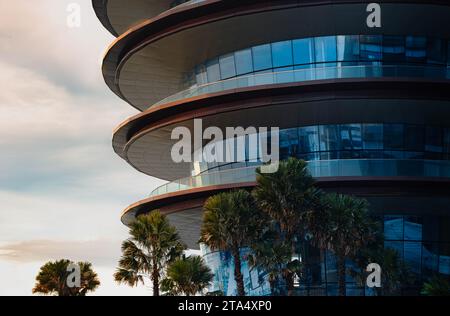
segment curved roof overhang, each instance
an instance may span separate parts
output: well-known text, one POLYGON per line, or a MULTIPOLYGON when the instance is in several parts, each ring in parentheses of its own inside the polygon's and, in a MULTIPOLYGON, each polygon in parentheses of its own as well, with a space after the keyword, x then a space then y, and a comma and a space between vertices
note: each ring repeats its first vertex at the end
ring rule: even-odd
POLYGON ((212 125, 224 129, 231 126, 277 127, 284 128, 313 125, 341 123, 387 122, 398 123, 448 125, 450 120, 450 81, 419 81, 411 79, 397 79, 379 78, 377 79, 343 79, 254 87, 198 97, 167 104, 152 108, 131 118, 120 125, 116 130, 113 137, 113 146, 116 153, 141 172, 166 180, 174 180, 190 176, 192 167, 190 163, 173 163, 170 155, 172 146, 179 140, 171 140, 171 133, 174 128, 180 126, 187 127, 193 135, 194 119, 203 118, 203 129, 212 125))
POLYGON ((96 0, 92 0, 94 10, 97 16, 105 28, 116 37, 124 33, 129 29, 169 9, 174 0, 96 0))
MULTIPOLYGON (((428 211, 448 213, 450 200, 450 179, 435 178, 389 177, 343 177, 341 178, 321 178, 317 179, 318 186, 326 191, 330 191, 359 196, 368 199, 372 210, 381 212, 392 209, 398 212, 408 212, 408 214, 414 214, 416 208, 418 212, 422 212, 425 204, 428 211)), ((198 243, 203 212, 203 204, 208 197, 217 193, 237 188, 253 188, 257 183, 245 183, 206 187, 176 192, 145 199, 131 205, 122 213, 121 220, 127 226, 139 215, 158 209, 169 218, 172 225, 176 226, 181 238, 190 249, 198 249, 198 243)))
POLYGON ((156 102, 185 88, 183 81, 184 76, 198 64, 218 55, 264 43, 295 38, 339 34, 371 34, 376 33, 406 35, 426 35, 446 38, 450 37, 448 22, 450 15, 450 2, 442 0, 389 0, 379 1, 384 7, 382 29, 369 29, 366 24, 367 13, 366 9, 367 1, 359 0, 336 0, 332 1, 304 0, 281 0, 277 1, 259 0, 221 1, 208 0, 192 5, 182 6, 161 14, 134 27, 119 37, 111 46, 104 59, 103 72, 105 80, 112 91, 139 110, 144 110, 156 102))

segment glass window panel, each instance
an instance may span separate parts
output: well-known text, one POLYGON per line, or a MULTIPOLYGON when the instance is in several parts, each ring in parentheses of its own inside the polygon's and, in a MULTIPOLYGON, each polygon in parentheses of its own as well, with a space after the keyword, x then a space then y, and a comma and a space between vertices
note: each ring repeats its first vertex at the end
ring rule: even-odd
POLYGON ((383 36, 383 61, 388 62, 401 62, 405 60, 405 38, 402 36, 383 36))
POLYGON ((403 241, 385 241, 384 245, 386 249, 387 248, 388 248, 396 250, 401 259, 403 259, 404 245, 403 241))
POLYGON ((404 133, 403 128, 404 126, 400 124, 384 124, 384 149, 387 150, 400 150, 404 148, 404 133))
POLYGON ((337 57, 336 36, 328 36, 324 37, 319 37, 315 38, 315 51, 316 61, 317 63, 324 62, 335 62, 337 59, 337 57))
POLYGON ((447 65, 450 66, 450 41, 448 41, 447 46, 447 65))
POLYGON ((405 125, 404 129, 405 137, 405 150, 410 151, 423 151, 424 149, 424 130, 423 126, 415 125, 405 125))
POLYGON ((263 45, 257 46, 252 48, 253 57, 254 69, 256 71, 272 68, 271 44, 265 44, 267 45, 263 45))
POLYGON ((292 73, 293 68, 291 65, 290 67, 286 67, 274 68, 274 73, 277 73, 274 76, 275 83, 280 83, 293 82, 295 79, 293 71, 292 73))
POLYGON ((383 149, 383 126, 380 124, 363 124, 363 132, 362 136, 363 140, 363 148, 366 150, 379 150, 383 149))
POLYGON ((221 78, 224 79, 230 78, 236 76, 236 72, 234 54, 226 54, 228 55, 221 56, 219 59, 220 68, 221 74, 221 78))
POLYGON ((445 64, 446 60, 446 48, 447 44, 444 40, 438 39, 429 39, 428 42, 428 47, 427 51, 428 63, 441 64, 445 64))
POLYGON ((407 240, 421 241, 422 239, 422 231, 423 225, 422 218, 417 216, 406 216, 404 219, 404 239, 407 240))
POLYGON ((334 151, 341 150, 339 132, 339 127, 335 125, 329 125, 325 126, 319 126, 320 144, 320 150, 323 151, 334 151))
POLYGON ((405 41, 406 49, 405 53, 406 57, 406 60, 412 62, 424 62, 426 61, 427 51, 427 37, 407 36, 405 41))
POLYGON ((220 81, 220 69, 218 61, 218 59, 214 59, 209 61, 206 63, 207 74, 208 78, 208 82, 215 82, 220 81))
POLYGON ((249 73, 253 72, 253 62, 251 49, 245 49, 247 50, 243 50, 236 52, 235 53, 235 57, 236 69, 237 75, 240 75, 249 73))
POLYGON ((307 39, 303 39, 295 40, 293 41, 294 61, 295 64, 304 64, 315 63, 314 42, 313 38, 305 38, 307 39))
POLYGON ((272 45, 273 67, 282 67, 289 66, 293 65, 292 43, 292 42, 293 41, 285 41, 281 42, 273 43, 272 45))
POLYGON ((441 128, 433 127, 428 126, 427 128, 426 126, 425 145, 425 150, 428 152, 441 153, 443 150, 443 139, 442 130, 441 128))
POLYGON ((382 36, 380 35, 361 35, 360 38, 360 50, 361 60, 374 61, 381 60, 382 58, 382 36))
POLYGON ((450 242, 450 217, 448 216, 439 216, 439 240, 441 241, 450 242))
POLYGON ((422 246, 422 242, 405 242, 404 245, 404 259, 410 268, 412 272, 416 273, 420 273, 421 272, 422 256, 421 250, 422 246))
POLYGON ((403 235, 404 237, 403 230, 404 227, 403 222, 403 217, 401 216, 385 216, 384 219, 384 231, 385 239, 388 240, 404 240, 403 235))
POLYGON ((196 67, 196 80, 197 84, 205 84, 209 81, 207 81, 207 76, 206 67, 203 65, 201 65, 196 67))
POLYGON ((448 244, 442 244, 440 245, 441 249, 441 254, 439 257, 439 273, 446 275, 450 275, 450 252, 449 254, 450 245, 448 244), (443 252, 446 255, 442 255, 443 252))
POLYGON ((358 61, 360 53, 359 36, 351 35, 347 35, 343 36, 337 36, 337 53, 338 61, 358 61))
POLYGON ((362 134, 361 125, 359 124, 348 124, 344 125, 340 125, 340 129, 341 145, 343 150, 361 150, 362 148, 362 134))
POLYGON ((422 248, 422 270, 424 275, 423 276, 425 277, 433 275, 438 270, 439 258, 439 249, 438 244, 434 243, 423 243, 422 248))
POLYGON ((450 128, 445 128, 444 131, 444 152, 448 154, 450 154, 450 128))
POLYGON ((299 145, 299 151, 303 153, 307 153, 320 151, 319 150, 319 141, 318 128, 317 126, 314 126, 310 127, 303 127, 298 129, 299 145))

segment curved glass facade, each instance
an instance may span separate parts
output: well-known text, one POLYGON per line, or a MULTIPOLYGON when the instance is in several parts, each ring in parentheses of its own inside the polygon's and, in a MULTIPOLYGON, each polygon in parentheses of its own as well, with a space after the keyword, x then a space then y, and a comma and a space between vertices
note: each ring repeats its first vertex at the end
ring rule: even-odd
MULTIPOLYGON (((406 124, 360 123, 346 124, 318 125, 286 129, 279 132, 280 144, 280 160, 290 157, 294 157, 308 161, 344 159, 405 159, 450 160, 450 127, 430 126, 406 124)), ((251 166, 258 161, 258 150, 250 150, 247 145, 246 152, 246 162, 238 163, 199 163, 196 167, 196 173, 206 171, 211 172, 251 166)), ((225 141, 224 152, 228 152, 226 145, 225 141)))
MULTIPOLYGON (((379 217, 384 229, 385 247, 396 250, 401 258, 406 264, 409 270, 413 275, 409 284, 403 287, 398 294, 417 294, 423 283, 438 272, 446 276, 450 276, 450 237, 449 232, 450 216, 431 212, 424 208, 422 215, 407 215, 403 212, 392 210, 385 211, 379 217)), ((308 259, 305 263, 307 273, 305 279, 297 284, 297 295, 338 295, 338 280, 335 256, 331 252, 319 250, 308 246, 308 259)), ((362 287, 347 273, 346 283, 347 287, 347 295, 374 295, 373 290, 366 287, 362 287)), ((348 261, 346 266, 350 268, 354 265, 348 261)))
MULTIPOLYGON (((385 239, 385 247, 396 250, 414 276, 408 285, 401 288, 399 294, 417 293, 423 282, 427 280, 437 272, 450 277, 450 216, 427 212, 423 212, 427 215, 405 215, 404 212, 386 211, 379 215, 379 219, 383 226, 385 239)), ((338 296, 338 276, 335 256, 329 251, 322 250, 306 245, 306 260, 298 257, 304 263, 304 271, 302 279, 297 279, 295 283, 295 295, 330 296, 338 296)), ((233 274, 234 268, 232 255, 228 252, 212 252, 205 246, 201 245, 202 254, 206 262, 216 276, 210 291, 221 291, 226 295, 236 295, 236 285, 233 274)), ((267 295, 271 294, 266 274, 258 269, 249 267, 248 262, 243 259, 242 268, 246 292, 250 295, 267 295)), ((346 281, 347 295, 355 296, 368 295, 374 295, 373 289, 359 285, 352 276, 347 274, 346 281)), ((241 258, 246 258, 249 250, 244 248, 241 252, 241 258)), ((347 268, 355 267, 352 262, 347 261, 347 268)), ((282 284, 279 289, 284 289, 282 284)))
MULTIPOLYGON (((202 256, 214 275, 214 279, 209 289, 210 292, 220 291, 226 296, 237 296, 237 288, 234 276, 234 263, 233 258, 230 252, 216 251, 212 251, 202 243, 200 246, 202 252, 202 256)), ((255 267, 256 268, 251 267, 246 260, 242 260, 241 271, 243 275, 245 291, 248 296, 267 296, 271 294, 267 273, 255 267)), ((249 254, 249 249, 241 249, 240 254, 243 259, 249 254)))
POLYGON ((188 85, 201 85, 240 76, 258 73, 277 72, 300 69, 365 65, 419 65, 446 68, 450 63, 450 43, 447 39, 431 38, 416 36, 362 35, 337 35, 297 39, 265 44, 256 46, 219 56, 197 66, 187 79, 188 85))
MULTIPOLYGON (((312 161, 308 162, 308 168, 312 176, 317 178, 330 177, 381 177, 450 178, 450 162, 446 161, 428 160, 361 159, 338 159, 330 160, 312 161)), ((233 168, 237 165, 229 165, 229 170, 210 172, 205 172, 195 176, 185 178, 171 182, 165 184, 152 191, 150 197, 196 188, 229 184, 233 184, 252 183, 256 181, 256 176, 255 171, 257 163, 250 163, 254 166, 242 168, 233 168)))

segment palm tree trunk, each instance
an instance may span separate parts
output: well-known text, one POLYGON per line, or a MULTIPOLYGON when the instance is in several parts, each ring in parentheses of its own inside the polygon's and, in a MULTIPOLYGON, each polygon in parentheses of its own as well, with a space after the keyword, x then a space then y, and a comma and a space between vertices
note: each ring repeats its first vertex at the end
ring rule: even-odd
POLYGON ((339 296, 346 296, 346 274, 345 257, 341 255, 337 255, 337 262, 338 276, 339 296))
POLYGON ((285 278, 285 281, 287 290, 287 294, 288 296, 292 296, 294 291, 294 274, 292 273, 288 273, 290 274, 286 274, 284 278, 285 278))
POLYGON ((153 296, 160 296, 159 287, 159 274, 158 265, 156 259, 157 258, 153 258, 152 263, 152 273, 153 291, 153 296))
POLYGON ((271 296, 276 296, 276 283, 278 283, 274 280, 269 280, 269 283, 271 292, 271 296))
POLYGON ((234 259, 234 275, 237 286, 238 297, 239 296, 245 296, 245 292, 243 276, 241 270, 241 260, 239 248, 238 246, 234 246, 232 250, 232 254, 234 259))

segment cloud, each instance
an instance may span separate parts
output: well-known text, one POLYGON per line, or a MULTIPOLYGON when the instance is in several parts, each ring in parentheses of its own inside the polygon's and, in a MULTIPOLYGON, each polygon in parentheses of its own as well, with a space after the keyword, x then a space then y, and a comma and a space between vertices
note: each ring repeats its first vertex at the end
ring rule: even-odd
POLYGON ((69 28, 66 22, 68 14, 67 6, 73 0, 45 0, 39 1, 15 0, 13 4, 9 1, 0 1, 0 11, 2 15, 0 22, 0 57, 7 62, 34 69, 41 72, 51 80, 63 84, 76 93, 97 93, 103 84, 99 70, 99 61, 105 49, 113 39, 99 24, 92 9, 92 4, 90 0, 84 0, 78 1, 81 7, 81 28, 69 28))
POLYGON ((0 259, 24 263, 58 260, 64 258, 77 262, 82 261, 86 261, 103 266, 114 266, 120 255, 120 240, 113 240, 102 239, 98 240, 74 241, 64 241, 42 240, 27 241, 0 246, 0 259))
POLYGON ((66 26, 68 0, 14 1, 0 1, 0 70, 0 83, 2 90, 0 97, 0 145, 2 149, 0 157, 0 240, 4 243, 0 255, 0 271, 3 289, 1 293, 30 294, 30 279, 9 277, 5 271, 21 275, 35 275, 37 261, 42 263, 50 258, 70 257, 76 260, 90 260, 99 265, 106 265, 103 273, 109 277, 103 293, 123 293, 123 289, 115 287, 110 278, 120 250, 120 241, 127 238, 127 228, 120 223, 120 214, 125 207, 149 194, 151 190, 164 182, 139 173, 113 153, 111 142, 112 130, 123 120, 137 112, 106 88, 101 74, 99 60, 105 49, 113 39, 96 18, 89 0, 79 0, 82 10, 82 24, 80 29, 71 29, 66 26))

